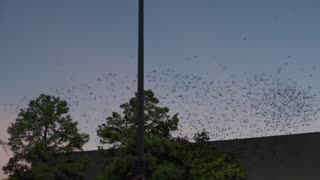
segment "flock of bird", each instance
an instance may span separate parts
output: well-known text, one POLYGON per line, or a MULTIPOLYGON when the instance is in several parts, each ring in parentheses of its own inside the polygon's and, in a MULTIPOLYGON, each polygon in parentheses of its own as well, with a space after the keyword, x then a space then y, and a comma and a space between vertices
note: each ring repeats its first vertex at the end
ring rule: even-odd
MULTIPOLYGON (((248 74, 236 75, 229 72, 229 68, 223 65, 218 65, 217 69, 226 75, 223 79, 214 79, 211 72, 199 74, 191 73, 181 73, 176 69, 168 67, 159 66, 145 73, 145 89, 152 89, 160 101, 160 105, 169 107, 171 115, 179 112, 180 122, 179 129, 175 135, 192 137, 194 133, 198 132, 204 129, 209 132, 211 140, 217 140, 292 133, 299 132, 303 128, 307 129, 317 118, 320 107, 318 93, 316 89, 298 84, 294 81, 280 78, 281 67, 273 75, 261 74, 248 74)), ((89 82, 83 82, 63 88, 50 88, 46 94, 57 96, 69 103, 73 119, 79 122, 80 128, 91 136, 93 141, 97 142, 96 129, 113 111, 121 111, 119 105, 126 102, 135 94, 137 81, 135 75, 108 72, 89 82)), ((4 104, 1 111, 13 111, 17 114, 22 104, 4 104)), ((197 63, 197 55, 186 59, 190 63, 197 63)), ((29 100, 25 95, 22 99, 26 107, 29 100)))

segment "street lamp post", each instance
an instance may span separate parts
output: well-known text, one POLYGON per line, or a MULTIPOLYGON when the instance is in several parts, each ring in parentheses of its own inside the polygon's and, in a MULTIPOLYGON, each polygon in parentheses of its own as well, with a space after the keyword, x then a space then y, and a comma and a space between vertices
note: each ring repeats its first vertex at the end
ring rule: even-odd
POLYGON ((139 4, 138 35, 138 83, 137 92, 138 90, 137 97, 137 133, 136 150, 137 160, 135 164, 135 169, 136 177, 139 177, 144 178, 145 174, 144 150, 144 0, 139 0, 139 4))

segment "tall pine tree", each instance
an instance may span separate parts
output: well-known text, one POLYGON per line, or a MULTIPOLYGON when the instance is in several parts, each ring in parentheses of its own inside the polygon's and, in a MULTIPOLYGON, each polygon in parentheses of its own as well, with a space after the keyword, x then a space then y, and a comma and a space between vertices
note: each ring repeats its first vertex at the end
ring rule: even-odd
POLYGON ((68 115, 69 109, 67 102, 63 101, 56 97, 45 95, 41 95, 35 100, 31 100, 27 108, 21 110, 15 122, 7 130, 10 136, 8 143, 13 153, 13 157, 9 161, 6 166, 3 167, 4 172, 9 175, 9 179, 44 179, 48 180, 59 179, 81 179, 81 171, 85 166, 85 162, 73 162, 66 154, 73 151, 82 150, 83 145, 89 140, 89 135, 82 133, 80 133, 77 127, 77 122, 74 122, 69 114, 68 115))

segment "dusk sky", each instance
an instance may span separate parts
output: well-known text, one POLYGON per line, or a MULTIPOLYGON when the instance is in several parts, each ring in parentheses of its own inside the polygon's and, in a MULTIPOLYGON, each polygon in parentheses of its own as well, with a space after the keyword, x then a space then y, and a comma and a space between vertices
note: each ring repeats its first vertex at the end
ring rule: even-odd
MULTIPOLYGON (((137 70, 137 15, 138 1, 130 0, 54 0, 30 0, 26 1, 10 0, 1 0, 0 5, 0 134, 1 139, 7 140, 6 128, 15 120, 20 108, 25 108, 28 102, 42 93, 59 96, 71 104, 71 113, 74 120, 79 122, 80 130, 91 135, 91 139, 85 148, 94 149, 98 143, 95 130, 111 112, 133 95, 136 89, 134 81, 137 70), (74 101, 81 101, 74 105, 74 101)), ((158 96, 169 94, 178 74, 182 75, 193 74, 207 81, 223 81, 232 75, 239 77, 247 73, 251 74, 260 73, 275 74, 283 79, 290 78, 303 87, 309 85, 316 89, 320 88, 319 71, 320 44, 319 1, 284 0, 280 1, 276 0, 263 1, 251 0, 236 1, 214 0, 145 0, 145 67, 146 81, 145 89, 154 89, 158 96), (170 75, 162 73, 166 68, 175 72, 170 75), (161 80, 168 78, 165 84, 161 80)), ((178 99, 170 102, 160 98, 164 105, 170 106, 172 112, 179 112, 186 108, 196 106, 178 99)), ((269 133, 254 134, 255 130, 241 129, 231 135, 223 134, 219 139, 259 136, 269 133)), ((293 132, 301 132, 320 131, 317 121, 311 128, 293 132)), ((0 167, 6 163, 8 155, 0 150, 0 167)), ((194 109, 193 116, 201 117, 197 113, 203 114, 203 109, 194 109)), ((197 98, 193 90, 185 94, 192 98, 197 98)), ((187 124, 186 120, 180 122, 187 124)), ((195 85, 201 90, 200 85, 195 85)), ((229 124, 223 127, 235 125, 229 124)))

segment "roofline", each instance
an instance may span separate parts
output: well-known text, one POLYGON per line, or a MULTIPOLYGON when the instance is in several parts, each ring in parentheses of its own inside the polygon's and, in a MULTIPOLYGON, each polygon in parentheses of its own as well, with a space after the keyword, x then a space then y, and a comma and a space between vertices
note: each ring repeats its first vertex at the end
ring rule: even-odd
MULTIPOLYGON (((207 142, 210 143, 215 143, 224 142, 228 141, 226 142, 235 141, 242 141, 258 139, 262 139, 275 138, 280 137, 280 138, 284 137, 301 136, 305 136, 309 135, 318 134, 320 135, 320 132, 305 132, 307 133, 290 134, 274 135, 268 136, 252 137, 245 138, 231 139, 220 140, 212 141, 207 142)), ((95 150, 91 150, 75 151, 71 153, 75 153, 88 152, 90 153, 90 152, 94 153, 92 152, 96 152, 99 150, 97 149, 95 150)))
POLYGON ((252 137, 244 138, 229 139, 219 140, 214 141, 210 141, 210 143, 217 142, 234 141, 244 140, 261 139, 265 139, 278 137, 283 138, 281 137, 296 136, 303 136, 315 134, 319 134, 320 136, 320 132, 306 132, 306 133, 290 134, 273 135, 269 136, 252 137))

